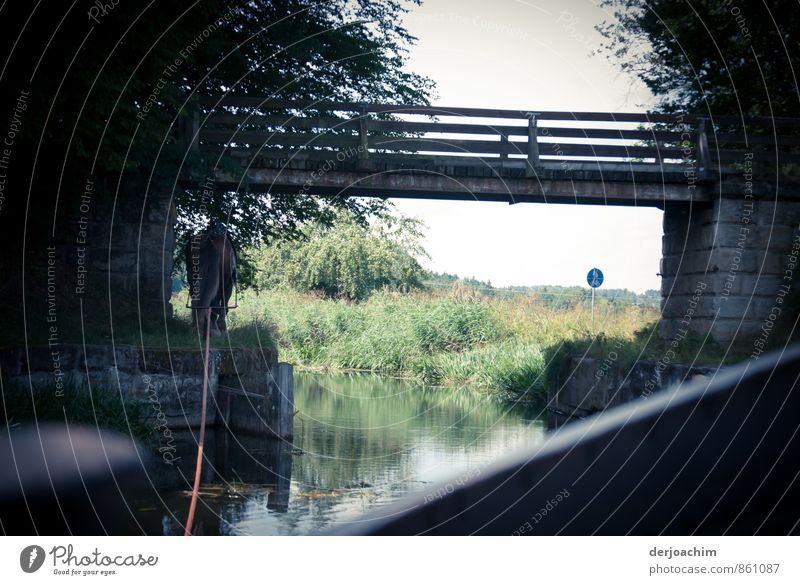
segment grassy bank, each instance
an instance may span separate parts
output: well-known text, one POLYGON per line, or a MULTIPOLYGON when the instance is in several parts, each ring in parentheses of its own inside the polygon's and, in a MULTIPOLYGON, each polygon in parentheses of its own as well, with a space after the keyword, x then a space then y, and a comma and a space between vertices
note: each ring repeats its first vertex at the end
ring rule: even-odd
MULTIPOLYGON (((640 359, 659 359, 669 348, 653 333, 659 312, 651 306, 600 300, 592 326, 590 306, 582 299, 555 304, 552 299, 529 293, 501 296, 478 293, 474 288, 455 286, 444 291, 407 293, 377 292, 361 303, 286 291, 244 291, 239 294, 239 307, 228 314, 230 336, 213 337, 214 346, 277 347, 281 360, 312 368, 370 371, 386 375, 411 378, 433 385, 465 385, 487 389, 503 397, 538 402, 559 378, 560 367, 568 356, 585 356, 603 359, 613 352, 621 368, 640 359)), ((160 346, 201 348, 203 342, 190 327, 190 310, 185 308, 185 295, 174 296, 175 318, 140 336, 138 320, 122 320, 115 328, 115 342, 160 346)), ((696 339, 686 339, 672 361, 718 363, 736 361, 737 357, 696 339)), ((67 401, 76 420, 93 411, 84 394, 67 401)), ((110 404, 108 413, 119 411, 119 405, 110 404)))
POLYGON ((567 309, 553 310, 534 296, 522 295, 512 298, 496 298, 457 288, 443 293, 376 293, 364 302, 357 303, 326 299, 298 293, 277 291, 244 294, 240 300, 240 307, 231 317, 232 325, 241 326, 253 319, 274 323, 281 359, 309 367, 366 370, 394 376, 412 377, 429 384, 478 386, 511 397, 523 397, 535 402, 544 396, 546 386, 547 350, 566 341, 584 339, 598 333, 608 337, 635 340, 635 332, 656 320, 657 314, 652 308, 606 305, 598 309, 593 332, 589 309, 579 304, 567 309))

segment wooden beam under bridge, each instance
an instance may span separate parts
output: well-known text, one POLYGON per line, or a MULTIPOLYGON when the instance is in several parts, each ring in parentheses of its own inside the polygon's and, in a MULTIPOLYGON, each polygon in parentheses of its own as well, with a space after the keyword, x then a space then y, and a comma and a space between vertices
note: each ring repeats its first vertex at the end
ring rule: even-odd
MULTIPOLYGON (((246 170, 248 182, 275 193, 358 196, 390 198, 414 198, 448 200, 467 200, 515 203, 529 202, 641 206, 663 208, 665 202, 692 202, 707 203, 711 201, 711 193, 706 186, 697 184, 692 187, 686 184, 649 182, 560 179, 541 177, 535 178, 454 176, 432 171, 413 171, 398 170, 378 172, 341 171, 333 170, 312 176, 311 171, 286 168, 264 168, 246 170)), ((217 183, 219 187, 235 189, 242 186, 240 182, 225 174, 219 174, 217 183)))

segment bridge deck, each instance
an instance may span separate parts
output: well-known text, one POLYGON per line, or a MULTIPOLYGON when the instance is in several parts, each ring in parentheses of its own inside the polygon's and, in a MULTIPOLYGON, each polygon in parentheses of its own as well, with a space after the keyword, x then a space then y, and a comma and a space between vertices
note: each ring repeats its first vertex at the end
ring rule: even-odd
MULTIPOLYGON (((709 202, 716 197, 742 197, 747 188, 758 197, 776 197, 775 181, 752 179, 753 163, 765 169, 800 162, 800 120, 725 117, 713 119, 645 113, 547 112, 347 103, 270 102, 260 98, 228 96, 223 98, 202 97, 192 126, 187 133, 193 147, 229 170, 218 172, 218 185, 233 189, 247 185, 277 193, 478 200, 516 202, 547 202, 663 206, 670 202, 709 202), (225 160, 238 163, 234 172, 225 160)), ((800 193, 799 185, 782 176, 779 197, 796 198, 800 193)))
POLYGON ((617 165, 598 169, 597 165, 588 165, 570 169, 544 167, 537 169, 535 177, 526 177, 523 166, 508 166, 433 164, 399 164, 395 161, 370 161, 355 165, 339 165, 334 169, 325 166, 323 161, 269 161, 258 166, 249 166, 237 179, 227 175, 220 176, 220 183, 233 189, 240 186, 245 174, 249 183, 263 186, 276 193, 373 196, 383 197, 496 201, 511 203, 533 202, 660 206, 666 201, 711 201, 711 193, 707 185, 697 184, 691 189, 682 174, 676 173, 671 182, 663 175, 634 169, 624 170, 617 165))

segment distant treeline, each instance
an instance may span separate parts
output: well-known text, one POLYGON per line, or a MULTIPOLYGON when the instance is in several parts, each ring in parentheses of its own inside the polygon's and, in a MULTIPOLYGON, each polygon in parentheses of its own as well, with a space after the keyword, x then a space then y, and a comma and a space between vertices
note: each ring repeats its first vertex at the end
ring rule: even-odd
MULTIPOLYGON (((544 285, 499 287, 493 286, 490 281, 483 281, 473 278, 465 278, 452 274, 427 271, 422 280, 423 286, 433 289, 460 286, 477 290, 486 295, 506 298, 521 295, 537 296, 550 309, 567 309, 591 302, 591 288, 576 286, 544 285)), ((638 293, 625 289, 598 288, 594 291, 597 304, 636 306, 659 309, 661 296, 659 291, 651 289, 643 293, 638 293)))

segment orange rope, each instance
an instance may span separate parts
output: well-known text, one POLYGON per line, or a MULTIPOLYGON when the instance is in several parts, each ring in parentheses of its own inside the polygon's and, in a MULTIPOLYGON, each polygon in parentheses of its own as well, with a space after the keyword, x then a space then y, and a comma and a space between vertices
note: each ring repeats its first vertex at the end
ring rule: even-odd
POLYGON ((192 535, 192 529, 198 496, 202 465, 206 417, 209 361, 210 323, 212 309, 208 307, 207 312, 204 369, 200 429, 194 484, 192 494, 188 518, 185 527, 184 536, 188 536, 192 535))

